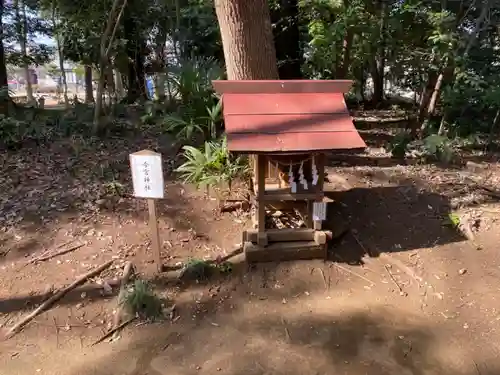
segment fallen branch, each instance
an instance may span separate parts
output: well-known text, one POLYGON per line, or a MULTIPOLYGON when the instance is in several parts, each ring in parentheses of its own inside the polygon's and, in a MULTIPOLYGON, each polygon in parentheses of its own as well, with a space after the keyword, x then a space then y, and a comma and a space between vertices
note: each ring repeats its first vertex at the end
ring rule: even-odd
POLYGON ((329 286, 326 279, 324 272, 321 268, 312 268, 311 270, 311 274, 317 269, 321 273, 322 279, 324 283, 325 289, 328 290, 329 288, 329 286))
MULTIPOLYGON (((118 306, 114 317, 113 328, 116 334, 118 332, 116 329, 119 325, 121 321, 123 314, 123 300, 125 293, 127 284, 128 284, 130 277, 134 273, 134 268, 132 262, 128 261, 125 265, 120 283, 120 288, 119 293, 117 299, 117 304, 118 306)), ((115 339, 116 337, 114 334, 113 338, 115 339)))
POLYGON ((477 185, 481 188, 486 191, 486 194, 493 198, 500 199, 500 192, 497 191, 489 187, 482 185, 477 185))
POLYGON ((224 213, 225 212, 231 212, 240 209, 244 211, 248 211, 250 208, 250 203, 246 200, 226 200, 221 204, 220 208, 220 212, 224 213))
MULTIPOLYGON (((43 253, 33 258, 32 258, 22 265, 20 268, 21 269, 30 264, 37 262, 41 260, 47 260, 46 257, 50 257, 50 251, 46 249, 43 253)), ((54 249, 59 249, 69 244, 75 240, 71 240, 59 245, 54 249)), ((77 245, 78 247, 68 249, 68 252, 74 250, 75 250, 79 247, 80 247, 84 245, 77 245)), ((58 255, 60 254, 55 253, 58 255)))
POLYGON ((372 252, 367 249, 359 239, 352 229, 350 232, 353 237, 362 250, 371 257, 373 257, 374 256, 372 252))
POLYGON ((45 255, 43 254, 39 257, 36 258, 31 261, 31 263, 34 263, 48 260, 61 255, 69 253, 82 247, 86 244, 85 243, 81 243, 73 246, 67 249, 64 249, 52 254, 45 255))
POLYGON ((34 263, 40 258, 47 255, 49 252, 49 250, 45 250, 43 253, 29 260, 21 266, 19 270, 30 264, 34 263))
POLYGON ((375 282, 374 282, 367 278, 362 275, 359 274, 344 267, 335 262, 332 263, 338 268, 344 271, 364 280, 368 282, 373 286, 375 285, 375 282))
POLYGON ((123 322, 109 331, 100 338, 90 345, 93 346, 94 346, 100 343, 108 338, 116 332, 117 332, 129 324, 137 318, 135 316, 123 322))
POLYGON ((98 274, 110 266, 114 262, 112 260, 105 263, 74 281, 73 283, 66 287, 60 290, 51 297, 41 304, 41 305, 19 321, 19 322, 15 324, 6 332, 5 337, 8 338, 12 337, 15 334, 22 330, 22 328, 34 318, 49 308, 60 299, 70 291, 78 286, 83 283, 90 278, 98 274))
POLYGON ((388 266, 386 265, 384 265, 384 267, 386 270, 390 278, 397 287, 399 290, 401 295, 407 295, 407 294, 400 285, 394 277, 390 271, 388 266))
POLYGON ((384 253, 380 253, 380 258, 386 259, 389 262, 400 269, 409 276, 415 281, 420 288, 423 281, 421 277, 417 276, 413 270, 412 270, 401 261, 390 256, 384 253))

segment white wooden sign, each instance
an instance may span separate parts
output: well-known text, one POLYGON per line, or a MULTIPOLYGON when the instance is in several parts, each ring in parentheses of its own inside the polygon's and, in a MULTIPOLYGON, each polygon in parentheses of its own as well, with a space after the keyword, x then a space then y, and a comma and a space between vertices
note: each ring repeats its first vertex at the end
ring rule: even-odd
POLYGON ((322 221, 326 220, 326 209, 327 203, 325 202, 313 202, 313 220, 316 221, 322 221))
POLYGON ((130 154, 130 163, 132 175, 133 187, 135 196, 141 198, 146 198, 155 199, 164 198, 164 181, 162 167, 162 159, 161 154, 148 150, 143 150, 138 152, 130 154))

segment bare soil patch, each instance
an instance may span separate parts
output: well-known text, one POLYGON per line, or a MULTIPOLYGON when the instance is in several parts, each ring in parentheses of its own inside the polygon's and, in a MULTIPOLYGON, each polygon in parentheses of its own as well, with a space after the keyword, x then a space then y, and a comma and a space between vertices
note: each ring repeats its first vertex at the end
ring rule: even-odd
POLYGON ((75 375, 120 374, 139 375, 217 373, 226 374, 361 374, 471 375, 500 373, 499 293, 500 261, 498 254, 500 205, 484 186, 494 187, 500 177, 498 164, 491 159, 479 169, 442 167, 435 165, 404 165, 388 157, 376 143, 364 157, 332 156, 328 171, 329 219, 327 225, 335 232, 344 233, 330 248, 330 260, 247 265, 240 255, 232 257, 232 273, 204 281, 178 279, 178 267, 190 258, 213 259, 231 253, 241 241, 241 230, 250 225, 247 213, 220 213, 216 201, 170 177, 175 158, 172 139, 155 141, 114 139, 75 150, 74 144, 59 143, 48 149, 34 149, 2 154, 0 189, 0 270, 0 324, 7 327, 45 300, 54 291, 108 260, 115 259, 113 267, 66 295, 53 308, 37 317, 21 333, 0 344, 0 370, 5 375, 37 373, 75 375), (177 305, 174 318, 150 324, 133 323, 122 331, 120 340, 89 346, 111 326, 116 308, 117 280, 126 261, 132 261, 141 277, 152 282, 157 293, 177 305), (159 203, 163 262, 173 270, 157 275, 152 261, 145 203, 132 198, 127 155, 142 148, 152 148, 163 152, 167 181, 166 199, 159 203), (45 261, 26 264, 30 259, 67 242, 86 244, 79 249, 45 261), (452 213, 468 224, 475 238, 470 240, 446 221, 452 213))

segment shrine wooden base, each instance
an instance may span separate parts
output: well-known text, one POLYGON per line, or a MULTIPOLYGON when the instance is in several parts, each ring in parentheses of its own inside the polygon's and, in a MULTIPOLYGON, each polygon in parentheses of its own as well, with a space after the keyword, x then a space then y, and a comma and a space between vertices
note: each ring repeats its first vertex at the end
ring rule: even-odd
POLYGON ((326 259, 327 255, 327 242, 332 236, 331 231, 325 231, 309 229, 268 229, 264 234, 258 232, 258 230, 246 230, 243 235, 244 243, 243 248, 247 262, 252 263, 297 260, 320 259, 326 259))
MULTIPOLYGON (((327 242, 331 237, 331 232, 321 230, 322 220, 313 220, 313 202, 323 202, 324 196, 323 188, 324 178, 324 155, 320 153, 315 156, 318 179, 313 186, 312 167, 313 160, 308 153, 285 155, 254 155, 251 159, 254 173, 253 178, 256 211, 253 219, 256 229, 248 230, 243 233, 243 248, 246 259, 249 263, 262 262, 313 259, 317 258, 327 259, 327 242), (291 204, 298 211, 306 210, 299 215, 304 219, 304 223, 307 228, 273 229, 266 227, 266 217, 268 209, 272 210, 272 206, 285 206, 291 204), (305 187, 299 185, 293 194, 283 176, 288 176, 289 164, 295 159, 299 161, 301 170, 304 157, 309 161, 309 168, 304 163, 304 169, 300 172, 309 184, 305 187), (281 159, 282 171, 276 170, 275 176, 266 177, 266 172, 272 169, 269 163, 269 157, 281 159), (278 176, 278 183, 273 182, 278 176)), ((296 164, 295 169, 300 168, 296 164)))

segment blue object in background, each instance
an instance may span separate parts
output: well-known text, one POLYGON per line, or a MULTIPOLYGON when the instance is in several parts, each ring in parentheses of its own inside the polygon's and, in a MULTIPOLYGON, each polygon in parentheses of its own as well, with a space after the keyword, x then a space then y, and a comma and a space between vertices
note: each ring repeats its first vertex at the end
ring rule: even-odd
POLYGON ((154 86, 153 81, 151 77, 147 77, 149 78, 146 78, 146 88, 149 99, 152 100, 154 97, 154 86))

